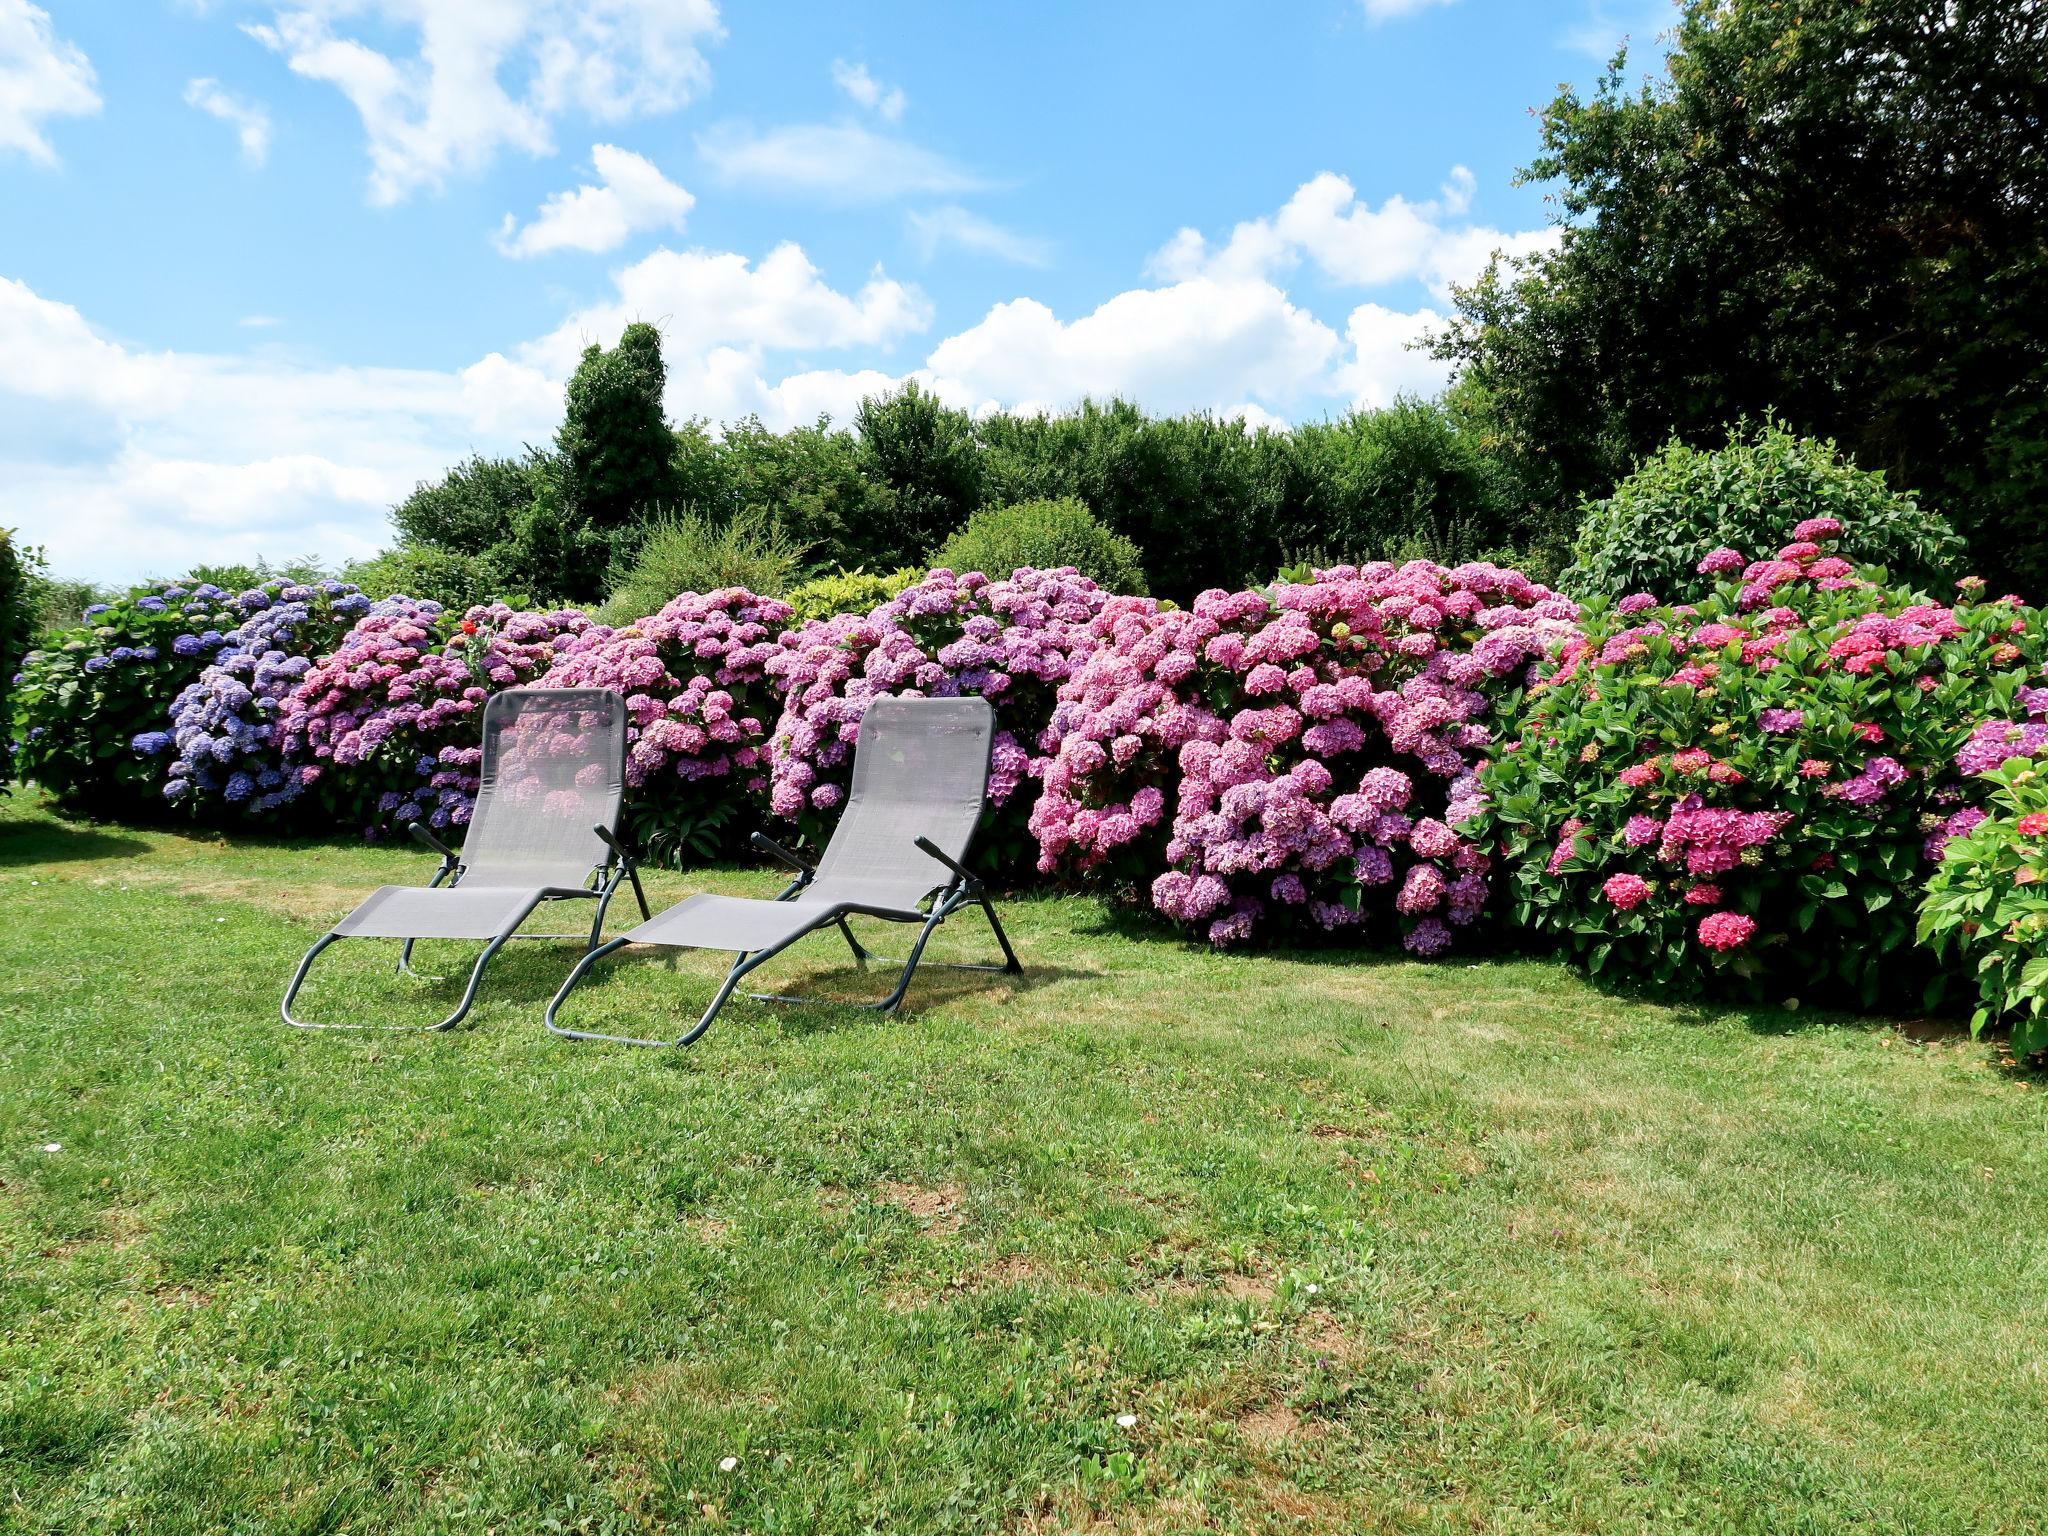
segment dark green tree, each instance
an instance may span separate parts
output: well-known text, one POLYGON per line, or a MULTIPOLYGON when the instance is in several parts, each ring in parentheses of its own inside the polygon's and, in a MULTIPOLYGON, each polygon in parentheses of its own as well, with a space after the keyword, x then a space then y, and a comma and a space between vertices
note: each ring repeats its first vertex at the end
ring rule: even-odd
POLYGON ((1553 186, 1564 234, 1556 252, 1494 270, 1459 297, 1459 316, 1437 345, 1468 368, 1533 482, 1553 503, 1604 489, 1671 434, 1707 442, 1731 421, 1775 409, 1797 432, 1838 439, 1845 452, 1949 514, 1970 539, 1979 565, 2038 594, 2048 578, 2048 308, 2048 6, 2023 0, 1685 0, 1664 78, 1630 87, 1621 56, 1588 95, 1567 88, 1542 113, 1542 149, 1525 176, 1553 186))
POLYGON ((982 464, 972 419, 911 381, 895 392, 862 401, 855 418, 859 469, 868 482, 887 498, 875 505, 879 534, 875 548, 861 553, 882 568, 914 562, 961 523, 983 502, 982 464))
POLYGON ((1455 562, 1485 554, 1528 551, 1540 535, 1513 470, 1504 458, 1486 452, 1480 434, 1442 402, 1403 398, 1383 409, 1355 411, 1334 422, 1303 425, 1292 434, 1306 490, 1292 525, 1281 530, 1290 556, 1311 554, 1354 563, 1370 559, 1423 557, 1455 562))
POLYGON ((544 455, 531 449, 521 458, 490 459, 477 455, 455 466, 437 481, 421 483, 391 514, 403 544, 429 546, 464 554, 480 554, 509 537, 516 514, 532 500, 537 476, 545 472, 544 455))
POLYGON ((676 471, 676 439, 667 422, 662 401, 666 377, 659 332, 650 323, 629 323, 614 348, 588 347, 567 387, 565 420, 557 439, 561 463, 561 514, 571 521, 605 533, 645 521, 677 506, 681 490, 676 471))

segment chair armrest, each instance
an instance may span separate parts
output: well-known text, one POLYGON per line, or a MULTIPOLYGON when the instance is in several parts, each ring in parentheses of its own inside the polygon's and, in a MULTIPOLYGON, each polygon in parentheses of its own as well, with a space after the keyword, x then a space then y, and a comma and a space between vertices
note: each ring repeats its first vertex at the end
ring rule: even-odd
POLYGON ((459 862, 457 854, 444 843, 423 822, 415 821, 408 824, 408 833, 418 842, 441 857, 445 866, 451 867, 459 862))
POLYGON ((926 837, 919 836, 914 841, 916 847, 929 856, 945 865, 969 888, 978 887, 980 883, 977 877, 960 862, 947 853, 926 837))
POLYGON ((797 872, 807 879, 815 875, 814 866, 758 831, 750 833, 750 844, 756 849, 797 872))
POLYGON ((605 844, 614 858, 623 865, 630 867, 634 861, 634 857, 625 840, 608 827, 601 825, 594 825, 593 832, 605 844))

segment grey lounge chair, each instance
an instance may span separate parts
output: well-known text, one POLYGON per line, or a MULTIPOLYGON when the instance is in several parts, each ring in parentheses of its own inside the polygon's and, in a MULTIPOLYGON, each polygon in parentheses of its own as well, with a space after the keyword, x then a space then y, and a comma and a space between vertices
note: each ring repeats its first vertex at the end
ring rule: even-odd
POLYGON ((624 787, 625 706, 620 695, 602 689, 511 689, 491 697, 483 712, 480 787, 463 849, 456 854, 417 821, 408 828, 416 839, 441 856, 442 863, 427 887, 381 886, 305 953, 280 1005, 285 1022, 303 1028, 450 1029, 469 1012, 488 961, 512 938, 583 939, 580 933, 517 934, 517 930, 542 903, 593 900, 596 906, 584 950, 597 946, 610 900, 622 882, 630 881, 644 919, 649 911, 635 864, 616 831, 624 787), (344 937, 404 940, 397 968, 409 976, 413 943, 419 939, 487 940, 455 1012, 433 1026, 321 1024, 294 1017, 291 1007, 317 955, 344 937))
MULTIPOLYGON (((796 871, 796 879, 773 901, 698 894, 581 958, 545 1012, 548 1028, 568 1038, 637 1045, 690 1045, 703 1035, 744 976, 802 937, 836 925, 863 970, 873 956, 856 940, 846 918, 862 915, 921 928, 891 992, 872 1008, 887 1012, 899 1006, 932 932, 950 915, 971 904, 984 910, 1005 959, 1002 965, 954 965, 947 968, 1020 974, 1022 970, 983 884, 962 863, 984 807, 994 730, 993 710, 980 698, 930 699, 889 697, 873 700, 861 720, 850 796, 834 834, 815 867, 756 832, 753 845, 796 871), (700 1021, 674 1042, 567 1028, 556 1021, 563 1002, 597 961, 632 943, 736 951, 736 959, 700 1021)), ((809 999, 749 993, 757 1001, 805 1002, 809 999)))

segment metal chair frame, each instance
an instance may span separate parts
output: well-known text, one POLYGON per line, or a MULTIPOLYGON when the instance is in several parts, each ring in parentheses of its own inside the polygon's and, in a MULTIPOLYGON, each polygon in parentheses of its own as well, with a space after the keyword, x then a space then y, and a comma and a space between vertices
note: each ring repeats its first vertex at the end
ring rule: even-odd
MULTIPOLYGON (((815 922, 762 951, 740 951, 699 1022, 673 1041, 575 1029, 559 1024, 556 1016, 568 996, 598 961, 634 942, 624 936, 584 954, 545 1010, 544 1021, 550 1030, 563 1038, 637 1046, 690 1046, 700 1039, 749 973, 803 939, 834 925, 840 929, 863 972, 870 962, 896 964, 862 947, 847 921, 849 916, 867 916, 921 927, 891 991, 879 1002, 849 1005, 892 1014, 901 1004, 932 933, 951 915, 969 905, 981 906, 1004 956, 1003 965, 932 962, 941 968, 1017 975, 1023 971, 983 882, 927 838, 917 837, 913 845, 952 870, 954 878, 934 895, 927 911, 921 913, 843 903, 821 906, 815 922)), ((816 867, 757 831, 750 838, 756 848, 796 871, 796 877, 775 899, 779 902, 793 901, 816 877, 816 867)), ((744 993, 751 1001, 802 1004, 830 1001, 784 994, 744 993)))
MULTIPOLYGON (((437 1023, 426 1025, 395 1025, 319 1022, 294 1017, 291 1008, 316 958, 333 943, 350 936, 331 931, 321 937, 303 956, 287 988, 280 1010, 283 1021, 297 1028, 377 1031, 403 1033, 449 1031, 469 1013, 488 964, 509 941, 583 939, 586 956, 598 946, 609 905, 621 884, 629 882, 643 919, 652 916, 631 852, 610 828, 594 827, 610 851, 606 863, 593 867, 588 890, 577 892, 536 892, 509 929, 487 941, 471 970, 468 982, 455 1010, 437 1023), (519 933, 515 930, 544 903, 593 898, 597 904, 589 933, 519 933)), ((407 828, 414 838, 441 856, 441 865, 424 889, 458 886, 464 871, 459 856, 417 821, 407 828)), ((417 939, 403 939, 396 972, 423 982, 437 982, 445 978, 423 976, 411 968, 411 959, 417 939)))

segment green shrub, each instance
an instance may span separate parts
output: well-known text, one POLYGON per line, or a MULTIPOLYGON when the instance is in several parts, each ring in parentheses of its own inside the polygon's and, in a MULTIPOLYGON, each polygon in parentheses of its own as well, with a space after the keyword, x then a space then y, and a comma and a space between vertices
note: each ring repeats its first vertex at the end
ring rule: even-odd
POLYGON ((1757 580, 1743 581, 1744 557, 1730 550, 1705 563, 1720 582, 1696 580, 1683 607, 1659 607, 1647 595, 1591 605, 1582 637, 1520 707, 1518 737, 1496 754, 1482 778, 1492 808, 1478 837, 1501 851, 1517 926, 1552 939, 1589 970, 1690 999, 1722 992, 1753 997, 1859 998, 1866 1007, 1929 974, 1929 957, 1915 946, 1914 911, 1952 818, 1978 797, 1956 755, 1974 724, 2007 713, 2044 656, 2041 614, 2004 601, 1985 601, 1973 581, 1951 607, 1930 602, 1913 588, 1878 584, 1823 548, 1844 531, 1821 519, 1804 523, 1757 580))
POLYGON ((871 573, 864 570, 841 570, 806 582, 789 591, 784 597, 794 611, 794 622, 801 623, 813 619, 827 619, 842 613, 866 613, 883 604, 922 579, 924 572, 914 567, 905 567, 885 575, 871 573))
POLYGON ((11 732, 4 728, 9 717, 8 696, 12 680, 20 666, 39 619, 35 609, 40 560, 36 551, 17 546, 12 531, 0 528, 0 789, 10 782, 12 761, 11 732))
MULTIPOLYGON (((2021 1058, 2048 1047, 2048 887, 2048 778, 2041 758, 2023 753, 1980 775, 1990 792, 1990 816, 1949 840, 1920 907, 1918 938, 1945 959, 1952 948, 1957 968, 1973 976, 1980 998, 1971 1022, 1973 1034, 2010 1015, 2013 1053, 2021 1058)), ((2036 751, 2041 746, 2039 729, 2031 733, 2036 751)))
POLYGON ((614 566, 609 595, 598 615, 601 622, 616 624, 655 613, 681 593, 706 593, 742 587, 759 596, 779 597, 791 587, 800 569, 802 552, 777 521, 760 512, 743 512, 721 523, 692 513, 664 519, 646 528, 629 563, 614 566))
POLYGON ((1673 440, 1619 484, 1607 500, 1587 504, 1562 588, 1576 596, 1619 596, 1642 591, 1667 599, 1690 584, 1699 561, 1717 548, 1732 547, 1760 555, 1776 544, 1782 530, 1810 518, 1834 518, 1845 530, 1839 553, 1857 566, 1882 565, 1891 581, 1941 591, 1955 577, 1964 543, 1942 516, 1920 507, 1910 495, 1890 491, 1880 473, 1860 470, 1839 455, 1833 441, 1798 437, 1770 418, 1758 427, 1737 423, 1723 449, 1705 452, 1673 440))
POLYGON ((375 601, 399 594, 438 603, 454 613, 503 600, 514 608, 539 607, 526 592, 516 590, 499 561, 491 554, 468 554, 445 548, 422 545, 401 545, 367 560, 349 564, 341 575, 375 601))
POLYGON ((1070 566, 1112 594, 1145 595, 1147 588, 1137 545, 1109 529, 1077 498, 1025 502, 978 511, 933 553, 932 566, 961 573, 978 572, 1000 581, 1021 568, 1054 570, 1070 566))
POLYGON ((158 583, 143 584, 108 602, 87 607, 81 625, 62 633, 56 644, 27 652, 10 700, 15 742, 15 766, 22 780, 36 782, 73 809, 93 814, 160 813, 160 765, 135 750, 136 736, 163 729, 176 696, 199 676, 244 618, 271 605, 278 589, 234 595, 213 584, 158 583))

